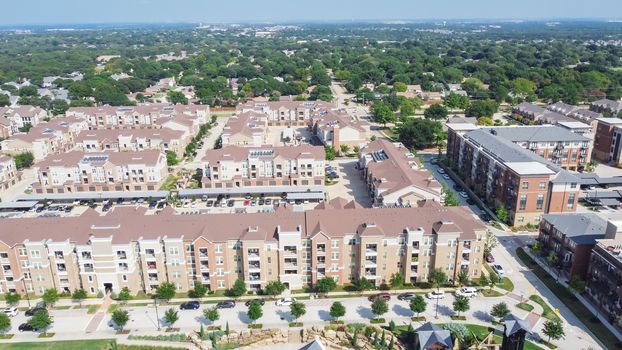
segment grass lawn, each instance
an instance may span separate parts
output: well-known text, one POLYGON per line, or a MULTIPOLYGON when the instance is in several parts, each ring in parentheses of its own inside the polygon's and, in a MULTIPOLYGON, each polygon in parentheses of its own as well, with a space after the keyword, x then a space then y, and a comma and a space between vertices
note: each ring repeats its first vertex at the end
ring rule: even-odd
POLYGON ((481 292, 483 296, 488 297, 498 297, 503 295, 503 294, 493 289, 482 289, 481 292))
POLYGON ((0 344, 0 349, 5 350, 19 350, 23 349, 36 350, 81 350, 85 349, 94 350, 108 350, 113 341, 111 340, 101 339, 103 340, 85 340, 69 341, 47 342, 20 342, 0 344))
POLYGON ((504 276, 502 283, 499 284, 498 287, 505 290, 509 292, 512 292, 514 289, 514 287, 513 283, 509 278, 505 277, 504 276))
POLYGON ((530 312, 534 309, 534 306, 531 305, 527 303, 519 303, 515 305, 517 308, 530 312))
POLYGON ((171 190, 176 188, 177 181, 179 180, 179 177, 176 176, 171 174, 171 175, 168 176, 165 181, 162 185, 160 189, 161 190, 171 190))
POLYGON ((541 316, 552 320, 558 318, 553 311, 549 305, 538 295, 532 295, 528 298, 532 301, 538 304, 543 308, 543 312, 541 316))
MULTIPOLYGON (((465 324, 466 328, 480 340, 482 340, 488 335, 490 331, 488 327, 479 325, 471 324, 465 324)), ((524 346, 524 350, 543 350, 542 348, 535 344, 531 342, 527 341, 524 346)), ((495 341, 501 344, 502 338, 495 334, 495 341)))
POLYGON ((602 324, 600 320, 596 317, 566 288, 556 282, 555 278, 542 269, 537 263, 520 248, 517 248, 517 255, 532 271, 575 315, 578 319, 582 320, 595 336, 609 349, 616 349, 622 347, 622 343, 602 324))

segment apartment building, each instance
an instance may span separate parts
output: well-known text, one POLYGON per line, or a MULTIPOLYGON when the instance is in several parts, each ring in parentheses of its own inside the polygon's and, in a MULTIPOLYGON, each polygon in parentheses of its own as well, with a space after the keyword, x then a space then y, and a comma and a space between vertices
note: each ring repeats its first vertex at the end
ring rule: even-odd
POLYGON ((371 134, 370 125, 367 121, 354 119, 350 116, 341 112, 327 110, 312 114, 310 122, 313 134, 326 146, 332 146, 337 152, 341 152, 341 145, 347 145, 351 151, 356 147, 360 148, 369 142, 371 134))
POLYGON ((139 104, 135 106, 122 106, 118 107, 114 106, 80 107, 69 108, 66 113, 66 116, 76 117, 85 119, 90 129, 123 128, 154 128, 161 127, 161 124, 173 120, 188 121, 198 126, 207 122, 209 115, 209 106, 205 105, 190 105, 150 104, 139 104))
POLYGON ((21 180, 21 174, 17 171, 14 159, 8 156, 0 155, 0 189, 5 190, 16 183, 21 180))
POLYGON ((268 114, 268 125, 273 126, 277 125, 282 126, 305 126, 309 125, 312 114, 320 110, 331 110, 337 107, 327 102, 319 101, 274 101, 262 102, 250 101, 237 107, 237 113, 254 112, 268 114))
POLYGON ((614 165, 618 165, 622 164, 622 149, 621 145, 622 141, 622 119, 616 118, 599 118, 597 121, 594 143, 594 158, 602 162, 614 165))
POLYGON ((325 152, 322 146, 300 145, 293 147, 277 147, 251 148, 231 146, 211 151, 203 158, 203 172, 204 176, 202 182, 204 188, 233 188, 255 186, 294 186, 323 185, 325 174, 325 152))
POLYGON ((75 142, 77 150, 88 152, 117 151, 129 151, 158 150, 162 152, 169 151, 176 153, 179 156, 183 156, 184 150, 191 138, 184 137, 184 132, 179 130, 174 130, 166 128, 159 129, 106 129, 86 130, 77 135, 75 142))
POLYGON ((4 107, 0 107, 0 138, 7 138, 14 134, 19 132, 19 129, 27 125, 35 126, 44 120, 48 116, 46 111, 38 107, 23 105, 25 106, 4 107))
POLYGON ((606 117, 611 117, 615 118, 619 116, 619 114, 622 110, 622 101, 615 101, 607 99, 600 99, 602 100, 595 101, 590 104, 590 110, 602 114, 606 117))
POLYGON ((364 179, 367 184, 370 196, 373 200, 374 206, 415 205, 418 201, 425 200, 441 201, 442 193, 442 187, 429 172, 423 169, 418 159, 402 143, 393 143, 381 138, 371 142, 360 150, 358 166, 364 179))
MULTIPOLYGON (((559 113, 571 118, 578 122, 589 124, 592 128, 592 132, 595 132, 596 128, 596 122, 598 118, 602 118, 604 116, 602 114, 587 109, 583 109, 578 107, 566 104, 561 102, 558 102, 550 105, 546 108, 547 110, 559 113)), ((556 124, 560 124, 568 121, 560 121, 556 124)))
POLYGON ((268 136, 267 131, 268 119, 268 115, 264 113, 260 113, 253 111, 249 111, 236 114, 228 119, 221 135, 222 145, 224 147, 228 146, 251 147, 261 147, 266 145, 268 136))
POLYGON ((573 213, 571 214, 548 214, 544 215, 540 225, 539 235, 538 239, 541 244, 540 254, 544 257, 548 257, 552 253, 556 256, 555 266, 561 274, 568 279, 577 278, 581 280, 585 280, 588 268, 591 252, 597 240, 605 238, 607 223, 605 220, 594 214, 590 213, 573 213))
POLYGON ((25 218, 7 219, 3 224, 3 234, 0 238, 0 292, 30 292, 40 295, 48 288, 69 292, 82 287, 90 294, 106 291, 116 292, 127 286, 132 293, 153 291, 161 283, 167 281, 175 284, 179 292, 186 292, 200 282, 213 290, 231 288, 237 279, 243 279, 251 290, 262 288, 270 281, 280 280, 291 289, 299 289, 326 276, 334 277, 341 286, 364 276, 377 284, 388 283, 393 273, 402 272, 408 281, 417 282, 426 281, 431 269, 442 268, 453 282, 463 269, 473 278, 480 277, 486 228, 464 208, 446 208, 430 201, 419 207, 367 209, 339 198, 306 212, 294 212, 290 207, 278 206, 273 213, 205 215, 179 215, 169 206, 156 215, 147 215, 145 207, 115 207, 103 216, 90 209, 78 217, 55 218, 25 218))
POLYGON ((561 121, 572 121, 573 119, 555 111, 554 109, 549 110, 531 103, 525 102, 512 107, 512 114, 514 118, 526 122, 526 124, 554 124, 561 121))
MULTIPOLYGON (((476 128, 468 124, 448 124, 448 142, 447 155, 450 166, 469 188, 493 209, 503 207, 508 213, 508 222, 513 225, 539 224, 544 214, 572 212, 576 210, 579 194, 579 178, 558 165, 539 156, 540 150, 531 151, 529 146, 523 148, 518 144, 499 136, 498 128, 476 128)), ((564 145, 562 142, 561 147, 557 144, 559 154, 563 154, 564 145)), ((523 128, 511 128, 518 130, 523 128)))
POLYGON ((36 165, 37 182, 33 184, 34 193, 61 193, 111 191, 151 191, 159 189, 159 185, 165 180, 168 174, 165 155, 158 151, 146 150, 141 152, 112 152, 88 153, 77 151, 73 151, 57 155, 52 155, 36 165))
POLYGON ((14 155, 26 152, 32 153, 35 162, 41 161, 50 155, 66 152, 74 148, 76 135, 89 127, 84 120, 68 117, 70 118, 55 118, 48 122, 43 122, 32 128, 26 133, 18 133, 14 134, 9 138, 0 142, 0 152, 5 154, 14 155))

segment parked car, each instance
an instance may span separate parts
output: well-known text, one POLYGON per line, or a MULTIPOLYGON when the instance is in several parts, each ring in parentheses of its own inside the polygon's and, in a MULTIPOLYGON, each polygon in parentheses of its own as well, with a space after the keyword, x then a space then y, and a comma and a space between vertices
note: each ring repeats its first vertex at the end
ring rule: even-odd
POLYGON ((217 308, 221 309, 234 308, 236 304, 235 301, 229 300, 225 301, 223 301, 216 304, 217 308))
POLYGON ((206 204, 206 207, 213 207, 214 205, 214 201, 212 200, 208 200, 206 204))
POLYGON ((149 209, 153 209, 156 208, 157 204, 158 204, 157 201, 153 200, 149 202, 149 209))
POLYGON ((470 198, 469 197, 466 201, 468 205, 475 205, 476 203, 476 201, 474 199, 470 198))
POLYGON ((197 301, 188 301, 190 302, 185 302, 181 304, 180 305, 180 309, 183 310, 194 310, 199 309, 200 305, 201 304, 197 301))
POLYGON ((499 277, 503 277, 504 273, 505 274, 504 270, 502 266, 498 264, 494 264, 491 266, 493 270, 499 277))
POLYGON ((265 205, 270 205, 272 204, 272 200, 271 198, 267 198, 266 200, 265 198, 265 205))
POLYGON ((289 306, 295 302, 296 302, 296 299, 292 298, 283 298, 277 301, 276 302, 276 306, 289 306))
POLYGON ((445 174, 445 170, 441 168, 440 167, 437 171, 439 172, 437 173, 444 174, 445 174))
POLYGON ((485 257, 486 261, 486 262, 490 263, 493 263, 495 260, 493 255, 490 254, 485 257))
POLYGON ((8 307, 4 309, 4 313, 9 316, 12 317, 16 316, 18 313, 18 311, 16 307, 8 307))
POLYGON ((403 293, 397 296, 398 300, 407 301, 409 301, 415 298, 416 296, 416 294, 414 293, 403 293))
POLYGON ((235 205, 235 201, 234 200, 230 200, 227 202, 227 206, 229 207, 233 207, 235 205))
POLYGON ((255 301, 259 303, 259 304, 263 306, 265 304, 265 300, 261 298, 254 298, 256 299, 249 300, 245 302, 245 306, 250 306, 251 302, 255 301))
POLYGON ((245 199, 243 203, 244 206, 250 206, 251 201, 249 199, 245 199))
POLYGON ((485 222, 490 222, 492 218, 487 213, 483 213, 480 215, 480 219, 485 222))
POLYGON ((458 296, 472 297, 476 296, 477 292, 478 292, 477 288, 473 287, 462 287, 455 292, 455 295, 458 296))
POLYGON ((460 192, 459 193, 459 194, 461 197, 467 199, 465 198, 469 198, 469 195, 464 191, 460 192))
POLYGON ((163 209, 165 207, 166 203, 165 201, 162 201, 157 204, 157 209, 163 209))
POLYGON ((447 174, 443 174, 442 177, 446 180, 450 180, 450 176, 447 174))
POLYGON ((445 297, 445 292, 443 291, 433 291, 426 294, 426 298, 431 299, 444 299, 445 297))
POLYGON ((30 324, 26 323, 23 323, 19 325, 18 329, 20 332, 29 331, 35 331, 35 330, 30 324))
POLYGON ((373 301, 378 298, 382 298, 386 301, 389 301, 391 298, 390 294, 385 292, 381 293, 380 293, 369 296, 368 300, 371 301, 373 301))
POLYGON ((45 310, 45 308, 41 307, 36 307, 31 309, 30 309, 25 312, 25 316, 29 316, 29 317, 34 315, 37 311, 45 310))

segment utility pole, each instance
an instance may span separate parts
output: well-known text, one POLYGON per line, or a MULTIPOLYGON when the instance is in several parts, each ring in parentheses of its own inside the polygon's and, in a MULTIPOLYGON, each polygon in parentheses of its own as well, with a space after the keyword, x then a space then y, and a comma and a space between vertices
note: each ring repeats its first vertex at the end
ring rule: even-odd
POLYGON ((25 281, 23 277, 22 276, 23 289, 26 296, 27 301, 29 309, 31 306, 29 298, 28 291, 27 292, 25 281))
POLYGON ((160 325, 158 311, 157 302, 157 298, 158 297, 154 296, 154 303, 156 316, 157 326, 157 330, 159 331, 161 330, 160 325))

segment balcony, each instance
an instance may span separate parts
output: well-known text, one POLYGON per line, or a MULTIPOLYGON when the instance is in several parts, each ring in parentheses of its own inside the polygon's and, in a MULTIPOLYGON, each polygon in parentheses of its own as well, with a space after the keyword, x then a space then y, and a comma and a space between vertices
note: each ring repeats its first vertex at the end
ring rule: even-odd
POLYGON ((284 250, 284 255, 287 256, 297 256, 297 249, 295 247, 291 248, 289 247, 285 247, 284 250))
POLYGON ((259 260, 260 258, 259 249, 249 249, 248 252, 248 260, 259 260))
POLYGON ((326 261, 327 260, 323 257, 318 257, 317 260, 317 264, 318 266, 323 265, 321 266, 325 265, 326 261))
POLYGON ((260 274, 261 273, 250 273, 249 276, 249 280, 252 281, 259 281, 261 279, 260 274))
POLYGON ((90 252, 82 252, 81 255, 82 259, 87 260, 91 260, 92 258, 92 256, 90 252))
POLYGON ((204 282, 209 282, 210 278, 210 277, 209 273, 201 273, 201 281, 204 282))
POLYGON ((117 252, 117 259, 121 260, 125 260, 127 259, 127 255, 126 252, 117 252))
POLYGON ((200 260, 204 260, 208 258, 208 256, 207 249, 203 248, 202 248, 200 249, 199 250, 199 258, 200 260))
POLYGON ((119 264, 118 266, 118 270, 121 271, 128 271, 129 269, 127 264, 119 264))
POLYGON ((372 258, 366 258, 365 262, 365 266, 374 267, 378 266, 377 265, 377 261, 376 258, 370 259, 372 258))
POLYGON ((148 262, 147 264, 147 268, 150 270, 156 270, 157 268, 157 264, 154 262, 148 262))
POLYGON ((55 255, 55 259, 58 260, 64 260, 64 254, 61 252, 57 252, 53 255, 55 255))
POLYGON ((200 264, 200 268, 202 271, 209 270, 209 265, 207 261, 201 261, 200 264))
POLYGON ((94 272, 94 269, 92 265, 90 266, 85 265, 84 267, 84 271, 87 272, 94 272))
POLYGON ((260 263, 258 262, 254 262, 256 263, 249 263, 248 266, 249 271, 254 270, 260 270, 260 263))
POLYGON ((318 255, 323 254, 325 254, 326 250, 326 248, 325 244, 319 244, 315 247, 317 247, 316 251, 318 255))

